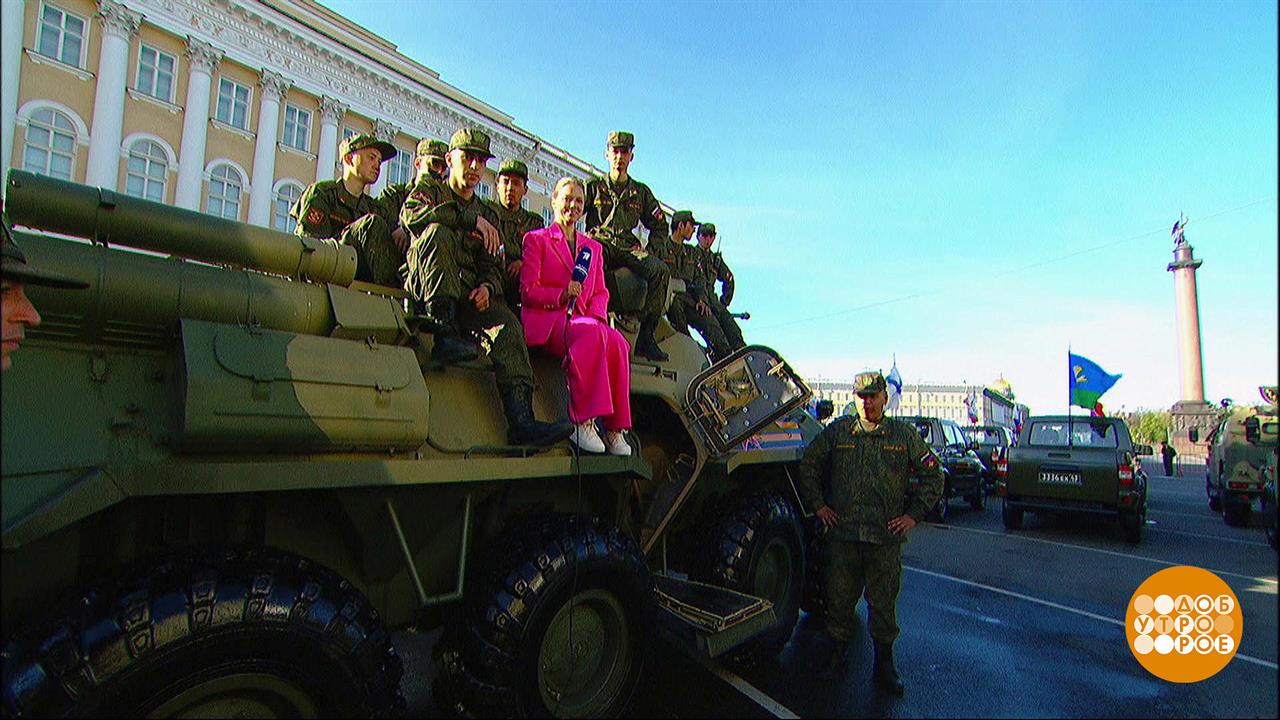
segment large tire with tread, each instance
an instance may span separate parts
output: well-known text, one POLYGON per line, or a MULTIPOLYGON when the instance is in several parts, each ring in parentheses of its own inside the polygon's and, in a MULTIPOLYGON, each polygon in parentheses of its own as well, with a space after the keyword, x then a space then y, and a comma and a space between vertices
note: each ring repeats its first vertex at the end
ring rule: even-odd
POLYGON ((790 639, 798 619, 806 575, 802 525, 799 514, 791 502, 778 493, 762 493, 748 498, 711 525, 710 554, 698 575, 699 580, 770 600, 774 606, 777 621, 773 628, 730 654, 729 660, 739 663, 751 664, 777 655, 790 639))
POLYGON ((1011 504, 1006 498, 1002 503, 1002 519, 1004 527, 1009 530, 1019 530, 1023 528, 1024 510, 1011 504))
POLYGON ((1119 521, 1123 536, 1126 542, 1130 544, 1139 544, 1142 539, 1145 526, 1145 513, 1133 512, 1120 513, 1119 521))
POLYGON ((1206 493, 1208 500, 1208 505, 1211 511, 1218 513, 1222 512, 1222 502, 1220 493, 1215 494, 1207 477, 1206 478, 1206 493))
POLYGON ((1226 524, 1233 527, 1245 527, 1249 524, 1251 513, 1251 507, 1249 503, 1244 503, 1236 501, 1223 501, 1223 517, 1226 524))
POLYGON ((456 714, 486 717, 503 716, 609 717, 624 711, 639 681, 647 656, 652 604, 652 579, 640 548, 629 535, 593 520, 572 516, 557 516, 512 532, 495 542, 486 567, 476 573, 465 616, 446 640, 435 697, 456 714))
POLYGON ((801 601, 801 610, 817 619, 824 617, 826 610, 826 593, 823 558, 825 553, 825 545, 826 539, 821 521, 814 515, 804 523, 806 543, 806 569, 805 586, 801 601))
POLYGON ((3 657, 4 716, 246 717, 379 717, 398 712, 404 702, 400 692, 402 666, 384 626, 365 596, 335 572, 296 555, 268 548, 236 549, 200 549, 177 551, 168 558, 137 565, 74 596, 67 605, 5 643, 3 657))

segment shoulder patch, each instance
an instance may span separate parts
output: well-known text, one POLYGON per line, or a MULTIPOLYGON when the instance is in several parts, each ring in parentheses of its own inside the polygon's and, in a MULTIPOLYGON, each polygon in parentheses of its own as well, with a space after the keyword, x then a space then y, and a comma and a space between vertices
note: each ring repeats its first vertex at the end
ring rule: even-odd
POLYGON ((309 224, 314 225, 322 223, 325 218, 325 214, 319 207, 313 207, 308 210, 306 217, 306 222, 309 224))
POLYGON ((919 464, 926 469, 930 469, 931 470, 937 467, 939 463, 935 454, 930 450, 924 453, 919 459, 919 464))

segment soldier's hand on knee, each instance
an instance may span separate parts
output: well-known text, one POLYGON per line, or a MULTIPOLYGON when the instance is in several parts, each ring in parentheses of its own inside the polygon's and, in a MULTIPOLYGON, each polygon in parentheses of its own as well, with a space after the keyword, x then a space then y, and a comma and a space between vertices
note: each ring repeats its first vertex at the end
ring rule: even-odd
POLYGON ((487 286, 483 285, 475 289, 469 294, 469 298, 474 304, 477 309, 481 311, 487 310, 490 304, 490 294, 487 286))
POLYGON ((409 236, 403 227, 398 227, 391 232, 391 237, 398 249, 402 252, 407 251, 409 243, 409 236))
POLYGON ((498 255, 503 251, 503 246, 501 238, 496 228, 488 221, 482 217, 478 217, 476 225, 477 232, 480 234, 480 239, 488 252, 492 255, 498 255))
POLYGON ((888 524, 888 528, 894 535, 903 535, 917 525, 916 520, 906 513, 891 519, 888 524))
POLYGON ((704 316, 708 316, 712 313, 709 307, 705 302, 700 300, 697 305, 698 312, 704 316))
POLYGON ((816 515, 826 528, 833 528, 839 521, 839 514, 828 506, 824 506, 816 511, 816 515))
POLYGON ((522 260, 515 260, 510 263, 507 268, 508 275, 514 278, 518 278, 523 264, 522 260))

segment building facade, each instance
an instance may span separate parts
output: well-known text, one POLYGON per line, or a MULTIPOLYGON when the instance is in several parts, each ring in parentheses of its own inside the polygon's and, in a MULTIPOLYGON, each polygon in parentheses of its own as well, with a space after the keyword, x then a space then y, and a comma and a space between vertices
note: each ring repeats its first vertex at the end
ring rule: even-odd
MULTIPOLYGON (((977 399, 978 424, 996 424, 1014 428, 1015 414, 1017 405, 1004 394, 990 387, 960 384, 904 384, 897 409, 888 414, 899 416, 926 416, 953 420, 962 425, 970 424, 966 400, 971 394, 977 399)), ((832 401, 837 415, 854 413, 856 397, 852 380, 815 379, 808 382, 817 399, 828 399, 832 401)))
POLYGON ((311 0, 7 0, 0 3, 0 67, 1 168, 15 167, 259 225, 292 231, 288 209, 309 183, 338 176, 338 143, 353 133, 368 133, 392 143, 399 151, 370 192, 376 195, 386 184, 412 180, 414 148, 422 137, 447 140, 459 126, 478 126, 490 134, 495 158, 478 192, 492 197, 495 167, 505 159, 524 159, 531 171, 526 207, 551 219, 549 194, 556 179, 568 175, 585 178, 597 169, 518 126, 510 116, 441 80, 436 72, 399 53, 392 44, 311 0))

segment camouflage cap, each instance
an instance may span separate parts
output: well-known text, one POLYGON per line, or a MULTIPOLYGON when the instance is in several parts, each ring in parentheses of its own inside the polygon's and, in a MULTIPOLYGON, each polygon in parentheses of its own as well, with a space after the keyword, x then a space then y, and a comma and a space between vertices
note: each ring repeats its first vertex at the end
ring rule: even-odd
POLYGON ((416 152, 418 156, 438 157, 443 158, 449 152, 449 145, 443 141, 432 139, 422 139, 418 144, 416 148, 416 152))
POLYGON ((339 156, 344 159, 349 153, 368 148, 375 148, 380 150, 382 163, 396 156, 397 151, 394 146, 371 135, 363 134, 358 134, 349 137, 341 143, 339 150, 339 156))
POLYGON ((699 228, 698 234, 703 236, 716 235, 716 226, 712 223, 702 223, 699 228))
POLYGON ((31 285, 71 289, 82 289, 88 287, 88 283, 56 273, 38 269, 30 266, 25 255, 12 235, 7 218, 3 214, 3 203, 0 199, 0 275, 3 279, 31 285))
POLYGON ((452 135, 449 146, 450 150, 460 149, 483 153, 489 158, 493 157, 490 148, 490 138, 486 133, 476 128, 461 128, 452 135))
POLYGON ((877 393, 887 391, 887 383, 883 375, 880 371, 866 371, 857 374, 854 379, 854 386, 855 392, 859 395, 873 395, 877 393))
POLYGON ((611 147, 625 147, 632 148, 635 144, 634 134, 626 131, 611 131, 608 137, 608 145, 611 147))
POLYGON ((686 210, 681 210, 674 213, 671 218, 671 224, 673 228, 683 222, 691 222, 697 225, 697 222, 693 215, 692 211, 686 210))
POLYGON ((515 159, 509 159, 502 162, 498 170, 497 175, 502 175, 507 174, 519 176, 528 183, 528 170, 525 162, 515 159))

